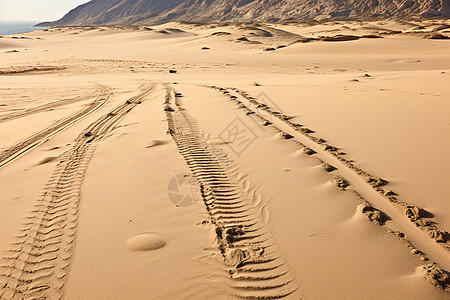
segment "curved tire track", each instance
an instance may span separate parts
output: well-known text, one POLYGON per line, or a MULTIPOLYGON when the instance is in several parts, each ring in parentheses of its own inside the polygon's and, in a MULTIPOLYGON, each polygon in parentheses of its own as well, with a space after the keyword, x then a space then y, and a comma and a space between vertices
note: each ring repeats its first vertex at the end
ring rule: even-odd
POLYGON ((109 99, 111 95, 110 88, 101 85, 101 91, 97 98, 86 107, 72 115, 59 120, 47 127, 23 140, 18 142, 0 153, 0 169, 21 155, 42 143, 49 138, 54 135, 72 125, 102 107, 109 99))
MULTIPOLYGON (((205 86, 221 92, 231 100, 247 111, 247 115, 252 114, 262 121, 261 126, 273 126, 285 139, 293 141, 302 146, 305 153, 318 156, 326 169, 330 172, 337 170, 342 177, 335 176, 335 184, 342 189, 346 189, 348 185, 356 194, 388 215, 397 231, 390 231, 401 237, 405 235, 410 245, 418 248, 422 258, 426 261, 430 259, 434 262, 423 268, 427 278, 436 286, 448 290, 450 286, 450 280, 447 274, 441 268, 450 271, 450 245, 447 232, 439 230, 433 222, 422 216, 426 212, 419 208, 400 201, 398 195, 391 191, 383 188, 388 182, 380 178, 373 176, 354 165, 351 161, 344 158, 337 148, 328 144, 322 139, 311 135, 312 131, 308 128, 290 121, 291 117, 274 110, 266 104, 258 102, 255 98, 250 96, 244 91, 234 88, 226 88, 215 86, 205 86), (270 115, 270 121, 266 116, 270 115)), ((377 210, 366 204, 364 213, 368 213, 370 218, 377 214, 377 210)), ((376 224, 379 220, 373 220, 376 224)))
POLYGON ((193 173, 200 183, 202 196, 212 222, 216 229, 218 245, 237 297, 248 299, 280 299, 297 294, 297 287, 294 281, 261 217, 261 202, 257 192, 246 179, 241 176, 237 169, 223 152, 212 145, 207 143, 197 121, 182 107, 180 99, 171 87, 166 86, 167 90, 165 109, 167 116, 169 131, 193 173), (175 97, 175 107, 170 103, 175 97))
POLYGON ((21 118, 32 115, 38 113, 51 110, 55 108, 66 106, 75 103, 89 99, 97 95, 97 97, 101 96, 104 88, 99 84, 97 84, 97 89, 88 92, 84 95, 82 95, 72 98, 64 99, 48 103, 34 107, 23 110, 5 114, 0 116, 0 124, 3 123, 21 118))
POLYGON ((45 191, 24 224, 16 240, 0 261, 0 298, 12 300, 19 299, 61 299, 63 295, 63 289, 69 269, 77 232, 78 208, 81 197, 81 187, 89 163, 95 151, 96 142, 102 140, 125 115, 141 102, 143 98, 149 94, 154 86, 149 86, 143 92, 120 105, 87 127, 77 138, 73 147, 62 155, 61 160, 46 187, 45 191))

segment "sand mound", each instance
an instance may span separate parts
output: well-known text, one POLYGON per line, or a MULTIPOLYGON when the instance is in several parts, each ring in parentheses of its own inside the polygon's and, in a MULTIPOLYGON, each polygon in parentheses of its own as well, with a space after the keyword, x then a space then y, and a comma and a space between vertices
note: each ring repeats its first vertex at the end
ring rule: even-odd
POLYGON ((146 147, 146 148, 150 148, 163 145, 167 144, 171 141, 165 140, 152 140, 146 147))
POLYGON ((449 29, 450 27, 450 25, 446 24, 442 24, 444 25, 440 25, 432 29, 433 32, 440 31, 447 29, 449 29))
POLYGON ((51 162, 57 159, 57 157, 47 157, 43 159, 36 165, 43 165, 51 162))
POLYGON ((143 234, 137 235, 129 239, 126 244, 129 249, 136 251, 145 251, 156 250, 165 247, 167 244, 166 240, 160 235, 155 233, 145 233, 143 234))
POLYGON ((450 39, 450 37, 447 36, 440 33, 433 33, 431 34, 426 36, 427 39, 450 39))

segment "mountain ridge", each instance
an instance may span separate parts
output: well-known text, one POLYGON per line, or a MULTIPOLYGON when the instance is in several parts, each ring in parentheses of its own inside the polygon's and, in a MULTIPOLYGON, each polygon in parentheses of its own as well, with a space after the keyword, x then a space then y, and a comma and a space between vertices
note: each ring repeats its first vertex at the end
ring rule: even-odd
POLYGON ((153 25, 173 21, 196 22, 240 22, 253 21, 274 22, 286 20, 300 20, 354 18, 380 18, 398 17, 402 18, 413 17, 450 17, 450 0, 314 0, 163 0, 92 0, 73 9, 60 19, 53 22, 44 22, 37 25, 42 26, 89 25, 106 24, 110 25, 141 24, 153 25))

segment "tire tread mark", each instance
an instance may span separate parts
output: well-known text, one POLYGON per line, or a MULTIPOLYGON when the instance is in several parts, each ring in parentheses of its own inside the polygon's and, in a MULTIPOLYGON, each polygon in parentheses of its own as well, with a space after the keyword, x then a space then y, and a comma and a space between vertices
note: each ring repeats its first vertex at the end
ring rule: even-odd
POLYGON ((0 153, 0 168, 1 168, 8 164, 21 155, 47 140, 47 139, 75 123, 98 109, 107 103, 111 95, 111 92, 109 88, 104 86, 100 86, 101 89, 97 98, 86 107, 67 117, 61 119, 57 121, 45 128, 18 142, 0 153))
POLYGON ((101 85, 98 85, 97 89, 89 92, 84 95, 82 95, 72 98, 64 99, 48 103, 34 107, 23 110, 5 114, 0 117, 0 124, 5 122, 10 121, 42 112, 51 110, 55 108, 66 106, 71 104, 79 102, 92 98, 96 94, 100 94, 103 89, 101 85))
POLYGON ((95 151, 96 143, 104 138, 125 115, 142 101, 153 89, 154 85, 150 85, 143 88, 143 92, 131 98, 94 122, 85 129, 76 139, 73 147, 64 153, 42 196, 37 202, 36 207, 26 219, 26 224, 17 240, 0 260, 0 299, 16 300, 21 299, 61 299, 71 260, 76 237, 78 216, 78 208, 81 197, 81 188, 88 165, 95 151))
MULTIPOLYGON (((335 170, 346 174, 353 193, 373 209, 372 205, 377 205, 382 219, 370 220, 376 224, 383 226, 386 216, 396 223, 396 227, 401 226, 403 232, 388 229, 389 232, 405 240, 409 247, 421 249, 416 253, 425 261, 432 261, 422 268, 425 276, 433 285, 450 293, 450 277, 448 273, 450 269, 450 233, 440 229, 430 216, 433 216, 423 209, 401 200, 397 194, 387 188, 388 181, 370 174, 355 165, 353 161, 344 157, 344 153, 340 152, 338 148, 329 144, 323 139, 312 134, 314 131, 300 124, 293 122, 291 117, 261 102, 244 91, 233 87, 224 87, 205 85, 200 85, 222 93, 241 108, 260 120, 266 126, 271 126, 285 138, 294 142, 303 147, 303 151, 309 155, 317 155, 324 168, 329 168, 327 172, 335 170), (364 193, 365 197, 360 195, 364 193)), ((341 182, 346 180, 341 178, 341 182)))
POLYGON ((269 248, 275 248, 273 240, 261 216, 261 204, 256 196, 257 192, 246 179, 241 176, 238 169, 223 151, 208 143, 197 121, 189 115, 182 105, 180 98, 171 86, 166 85, 166 94, 165 109, 167 117, 169 131, 195 177, 200 183, 202 196, 210 218, 216 229, 218 248, 222 256, 224 264, 237 297, 247 299, 280 299, 297 294, 298 288, 293 279, 279 252, 275 250, 268 252, 269 248), (240 205, 238 211, 225 205, 229 202, 240 205), (221 202, 220 207, 216 207, 215 201, 221 202), (255 226, 259 232, 255 233, 255 226))

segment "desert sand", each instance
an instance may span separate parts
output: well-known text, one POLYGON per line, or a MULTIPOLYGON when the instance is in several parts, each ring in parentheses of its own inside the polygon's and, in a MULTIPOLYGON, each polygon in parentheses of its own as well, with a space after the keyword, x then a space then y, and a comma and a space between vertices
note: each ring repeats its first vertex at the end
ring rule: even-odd
POLYGON ((101 26, 52 28, 25 34, 7 35, 0 38, 0 299, 424 299, 450 299, 450 158, 450 39, 450 20, 404 22, 397 21, 214 25, 171 23, 155 26, 101 26))

